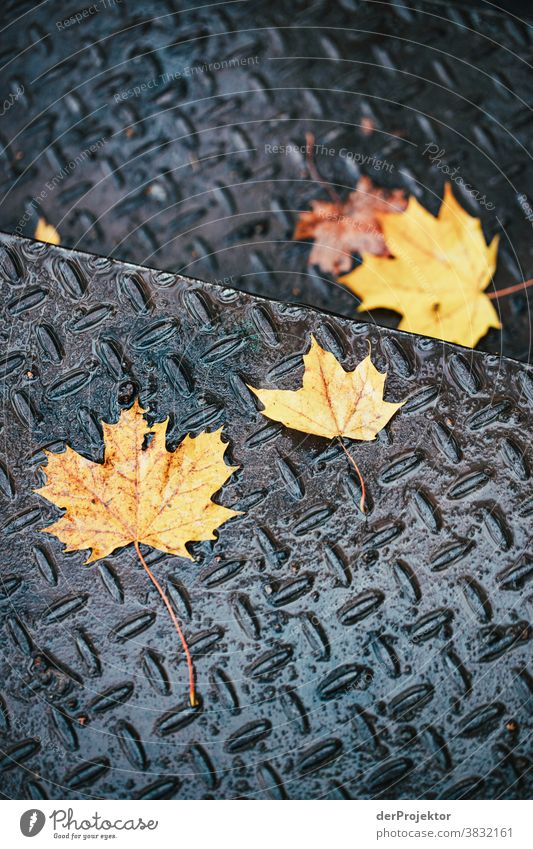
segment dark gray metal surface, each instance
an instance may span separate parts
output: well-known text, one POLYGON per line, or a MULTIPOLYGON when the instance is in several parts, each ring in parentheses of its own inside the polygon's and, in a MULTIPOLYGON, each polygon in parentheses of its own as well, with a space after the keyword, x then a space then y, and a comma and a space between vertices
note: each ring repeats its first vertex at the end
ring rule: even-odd
POLYGON ((500 798, 527 798, 532 678, 526 667, 530 654, 527 582, 531 575, 533 371, 519 363, 278 303, 170 274, 5 236, 1 238, 2 354, 1 557, 1 788, 5 797, 98 798, 500 798), (185 661, 169 618, 130 546, 87 568, 83 551, 64 555, 60 541, 39 533, 56 511, 31 491, 41 482, 42 447, 58 451, 67 442, 94 461, 102 458, 101 420, 113 421, 137 392, 156 420, 170 415, 170 449, 188 433, 224 425, 229 461, 241 466, 218 496, 222 503, 245 512, 224 526, 217 542, 192 545, 196 563, 150 551, 149 560, 183 622, 194 655, 202 704, 195 712, 187 706, 185 661), (409 401, 374 443, 351 443, 368 486, 370 511, 365 518, 357 509, 360 492, 344 455, 327 441, 290 431, 262 417, 246 385, 297 388, 311 333, 350 369, 372 348, 374 363, 388 373, 386 399, 409 401))
MULTIPOLYGON (((304 145, 307 131, 334 154, 316 154, 318 168, 344 198, 363 172, 386 186, 403 186, 435 212, 446 175, 423 152, 429 142, 442 149, 441 162, 487 199, 485 207, 458 189, 459 200, 484 223, 487 239, 500 232, 502 240, 495 286, 501 289, 531 277, 533 195, 529 152, 531 32, 526 23, 486 2, 457 4, 357 0, 254 3, 223 2, 187 9, 174 0, 96 4, 98 11, 72 26, 63 22, 84 5, 75 0, 52 5, 6 0, 0 12, 3 27, 2 88, 7 92, 24 86, 24 94, 2 115, 0 173, 1 193, 0 228, 32 236, 39 213, 58 227, 64 244, 212 280, 226 279, 233 286, 284 300, 300 301, 353 317, 357 301, 343 288, 307 265, 310 245, 291 241, 297 214, 326 193, 308 174, 303 153, 271 153, 268 145, 304 145)), ((528 361, 531 339, 528 295, 521 293, 500 301, 504 332, 491 331, 479 347, 528 361)), ((398 316, 375 313, 380 323, 393 324, 398 316)))

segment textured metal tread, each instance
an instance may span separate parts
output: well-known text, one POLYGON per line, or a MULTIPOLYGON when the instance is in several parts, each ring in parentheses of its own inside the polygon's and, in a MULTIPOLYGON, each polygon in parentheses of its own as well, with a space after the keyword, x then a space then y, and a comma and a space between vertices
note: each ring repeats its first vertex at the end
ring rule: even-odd
POLYGON ((272 301, 175 275, 2 235, 0 242, 2 360, 1 550, 0 778, 2 794, 11 798, 238 798, 523 798, 528 796, 528 711, 532 710, 527 582, 531 576, 533 372, 520 363, 272 301), (228 461, 242 466, 220 493, 220 502, 243 510, 245 515, 224 525, 216 542, 192 545, 196 563, 150 551, 149 562, 166 586, 189 637, 197 669, 202 708, 192 712, 186 702, 186 667, 170 622, 129 547, 88 568, 82 551, 65 555, 58 540, 38 533, 55 511, 31 491, 39 482, 43 446, 57 450, 66 442, 93 460, 102 457, 101 419, 112 421, 137 392, 156 418, 171 418, 169 448, 187 433, 222 426, 229 442, 228 461), (409 400, 375 442, 351 445, 368 486, 370 511, 366 518, 358 511, 359 489, 342 452, 324 440, 293 432, 263 418, 245 384, 296 388, 311 333, 350 369, 371 349, 375 364, 388 373, 386 398, 409 400))

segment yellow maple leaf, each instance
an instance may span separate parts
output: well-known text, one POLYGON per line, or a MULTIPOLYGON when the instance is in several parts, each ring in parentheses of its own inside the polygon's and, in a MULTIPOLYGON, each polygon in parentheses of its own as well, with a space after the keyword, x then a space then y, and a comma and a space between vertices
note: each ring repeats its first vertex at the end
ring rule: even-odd
POLYGON ((172 554, 192 559, 185 546, 186 542, 215 539, 213 530, 238 513, 211 501, 211 497, 228 479, 237 467, 227 466, 223 458, 227 446, 221 441, 221 429, 212 433, 205 432, 194 438, 187 436, 174 452, 167 452, 165 442, 168 420, 149 426, 143 416, 144 411, 137 402, 128 410, 123 410, 117 424, 103 423, 105 451, 103 464, 92 462, 69 447, 62 453, 45 452, 48 462, 44 469, 48 482, 35 492, 67 512, 56 522, 43 531, 54 535, 67 545, 66 551, 92 549, 86 564, 102 558, 118 548, 133 543, 142 543, 172 554))
POLYGON ((365 493, 363 480, 357 466, 345 449, 342 437, 363 441, 371 441, 405 402, 394 403, 383 400, 384 386, 387 374, 379 372, 372 363, 370 355, 361 361, 353 371, 346 371, 333 354, 322 349, 316 339, 312 336, 310 350, 304 357, 304 374, 301 388, 297 390, 275 390, 250 388, 264 405, 263 415, 296 430, 327 438, 337 438, 358 473, 362 488, 361 508, 364 512, 365 493))
POLYGON ((43 469, 47 479, 45 485, 35 491, 50 502, 66 511, 60 519, 42 531, 57 536, 66 546, 66 551, 92 549, 86 564, 104 557, 118 548, 133 543, 143 566, 165 603, 182 643, 188 662, 191 705, 197 706, 192 661, 188 647, 169 600, 142 555, 139 544, 143 543, 168 553, 192 559, 185 546, 187 542, 215 539, 214 529, 240 513, 212 502, 212 498, 238 467, 225 465, 224 456, 227 447, 221 438, 221 429, 212 433, 204 432, 194 439, 187 435, 174 452, 167 451, 165 442, 168 420, 149 426, 143 416, 144 411, 136 401, 129 410, 123 410, 116 424, 103 423, 105 451, 103 463, 96 463, 82 456, 68 446, 63 454, 46 451, 47 464, 43 469))
POLYGON ((48 223, 45 218, 39 217, 36 227, 34 237, 37 240, 55 245, 59 245, 61 241, 59 233, 54 226, 48 223))
POLYGON ((473 347, 489 329, 501 327, 498 315, 484 291, 490 282, 496 266, 498 236, 486 245, 480 221, 467 213, 455 199, 450 184, 446 184, 443 201, 436 218, 411 196, 405 213, 379 216, 385 240, 394 258, 385 258, 364 254, 363 264, 339 279, 362 299, 357 311, 387 308, 403 314, 399 329, 473 347))

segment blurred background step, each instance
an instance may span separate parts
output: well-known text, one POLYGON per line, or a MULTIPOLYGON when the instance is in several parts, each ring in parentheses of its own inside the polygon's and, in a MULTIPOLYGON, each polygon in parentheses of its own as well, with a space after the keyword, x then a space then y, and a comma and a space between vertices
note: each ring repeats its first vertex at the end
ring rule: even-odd
MULTIPOLYGON (((487 200, 482 204, 454 185, 460 203, 482 220, 487 240, 497 233, 502 238, 494 286, 501 290, 531 277, 533 191, 529 164, 531 27, 518 16, 531 4, 446 3, 305 0, 291 4, 239 2, 183 10, 178 2, 102 3, 78 22, 79 2, 69 0, 51 14, 47 3, 21 9, 19 2, 4 2, 0 15, 4 33, 1 80, 7 98, 2 116, 0 174, 0 228, 32 237, 40 215, 59 229, 62 244, 214 281, 282 300, 306 303, 354 318, 358 300, 333 278, 308 265, 310 244, 291 240, 299 211, 308 210, 313 199, 329 199, 325 190, 310 174, 301 148, 311 132, 319 149, 314 159, 320 172, 345 199, 362 173, 387 187, 403 187, 436 213, 446 174, 425 152, 429 143, 442 152, 440 160, 487 200)), ((525 361, 530 357, 530 290, 499 300, 503 331, 490 330, 478 347, 525 361)), ((399 316, 376 310, 370 320, 393 327, 399 316)))

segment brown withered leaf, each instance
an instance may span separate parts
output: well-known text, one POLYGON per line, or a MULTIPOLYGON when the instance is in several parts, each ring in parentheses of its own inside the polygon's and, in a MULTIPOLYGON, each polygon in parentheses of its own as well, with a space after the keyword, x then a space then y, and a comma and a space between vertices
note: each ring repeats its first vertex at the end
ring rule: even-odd
POLYGON ((186 548, 187 542, 215 539, 215 529, 239 513, 213 502, 212 497, 238 468, 224 463, 226 445, 221 438, 221 429, 212 433, 204 432, 194 439, 187 435, 173 453, 166 449, 167 420, 149 426, 143 415, 144 411, 136 400, 130 410, 123 410, 116 425, 103 422, 105 452, 103 463, 94 463, 67 446, 64 453, 43 452, 47 455, 46 484, 35 492, 66 512, 59 520, 43 530, 54 535, 66 545, 65 551, 92 549, 87 563, 103 558, 118 548, 133 543, 140 561, 167 608, 186 655, 189 675, 189 695, 191 707, 198 706, 191 653, 170 601, 142 554, 140 542, 168 553, 192 559, 186 548))
POLYGON ((326 201, 312 201, 312 210, 300 214, 294 233, 293 239, 314 239, 314 244, 309 257, 309 264, 318 265, 322 271, 336 275, 352 268, 352 254, 357 252, 382 256, 391 256, 384 237, 379 214, 402 212, 408 203, 402 189, 388 190, 376 187, 368 177, 362 176, 358 181, 355 190, 350 193, 346 201, 338 203, 326 201))

